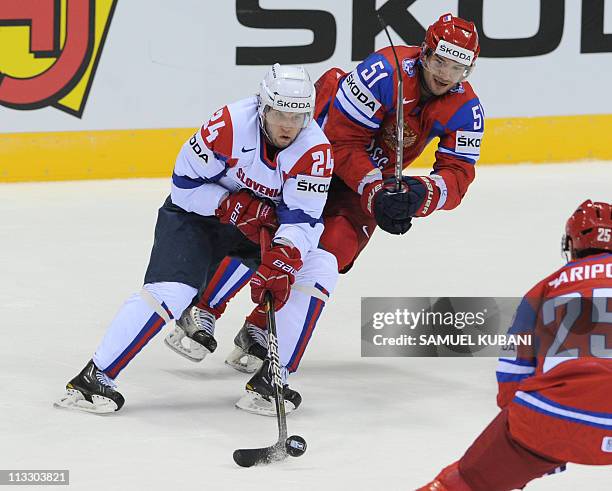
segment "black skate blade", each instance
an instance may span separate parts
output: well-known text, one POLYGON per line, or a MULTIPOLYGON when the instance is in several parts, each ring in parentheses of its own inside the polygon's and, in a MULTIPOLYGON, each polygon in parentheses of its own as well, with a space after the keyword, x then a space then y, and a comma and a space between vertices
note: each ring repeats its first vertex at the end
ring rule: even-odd
POLYGON ((276 443, 275 445, 268 447, 249 449, 239 449, 234 451, 233 456, 234 461, 241 467, 250 467, 258 465, 264 465, 283 460, 288 456, 284 444, 276 443))

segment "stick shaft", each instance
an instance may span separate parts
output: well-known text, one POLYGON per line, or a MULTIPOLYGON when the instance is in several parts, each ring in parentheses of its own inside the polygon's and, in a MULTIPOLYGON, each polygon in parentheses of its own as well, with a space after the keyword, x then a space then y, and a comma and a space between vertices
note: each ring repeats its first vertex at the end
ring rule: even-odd
MULTIPOLYGON (((279 433, 279 442, 284 442, 287 437, 287 429, 284 399, 282 376, 278 348, 278 343, 273 296, 270 291, 265 291, 265 305, 268 334, 268 355, 270 359, 272 374, 272 378, 275 390, 275 403, 278 429, 279 433)), ((260 244, 262 256, 270 247, 270 231, 263 227, 260 231, 260 244)))
POLYGON ((379 13, 378 18, 387 36, 394 55, 396 65, 397 81, 396 118, 397 133, 396 134, 396 158, 394 170, 394 175, 396 182, 396 190, 398 193, 401 189, 403 163, 404 137, 404 122, 403 99, 403 76, 396 50, 391 38, 387 25, 379 13))

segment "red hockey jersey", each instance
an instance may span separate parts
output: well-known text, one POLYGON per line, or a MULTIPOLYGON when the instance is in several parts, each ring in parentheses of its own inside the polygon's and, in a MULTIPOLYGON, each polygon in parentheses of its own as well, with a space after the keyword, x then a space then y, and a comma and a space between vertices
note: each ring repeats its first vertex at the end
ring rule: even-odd
MULTIPOLYGON (((350 73, 334 68, 325 73, 317 83, 317 103, 315 117, 324 130, 334 149, 335 173, 351 188, 361 194, 363 187, 370 182, 393 174, 396 140, 397 69, 391 48, 384 48, 370 55, 350 73)), ((476 175, 474 167, 479 157, 484 125, 483 107, 469 83, 460 83, 443 96, 432 98, 422 105, 419 71, 423 69, 419 60, 420 47, 398 46, 397 50, 402 69, 404 116, 404 168, 411 164, 422 152, 432 139, 439 138, 432 175, 442 193, 438 208, 451 209, 458 205, 476 175)))
POLYGON ((499 407, 509 407, 509 421, 511 434, 519 441, 542 454, 561 460, 589 464, 612 464, 612 254, 602 253, 571 262, 540 282, 526 294, 517 310, 510 334, 533 334, 535 342, 533 347, 520 346, 500 358, 497 373, 499 387, 498 402, 499 407))

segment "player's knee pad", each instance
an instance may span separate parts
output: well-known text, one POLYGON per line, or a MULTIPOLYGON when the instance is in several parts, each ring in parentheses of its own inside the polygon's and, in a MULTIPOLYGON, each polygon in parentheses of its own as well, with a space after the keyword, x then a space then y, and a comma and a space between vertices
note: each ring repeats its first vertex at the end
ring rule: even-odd
POLYGON ((155 311, 159 311, 162 303, 164 303, 172 314, 173 318, 178 319, 186 308, 190 305, 194 297, 197 293, 197 289, 185 284, 177 282, 159 282, 153 283, 145 284, 141 292, 141 296, 148 302, 155 311), (157 306, 152 303, 152 300, 156 302, 157 306))
POLYGON ((304 264, 296 276, 294 287, 301 285, 318 285, 326 293, 327 298, 335 288, 338 276, 338 265, 335 256, 329 252, 320 248, 318 248, 309 252, 305 259, 304 264))
POLYGON ((320 247, 334 255, 337 261, 339 271, 342 271, 353 262, 357 254, 359 245, 357 233, 351 223, 344 216, 325 217, 325 228, 320 240, 320 247))
POLYGON ((339 275, 339 270, 337 258, 331 253, 322 249, 317 249, 316 251, 318 263, 317 279, 317 283, 326 289, 329 296, 334 291, 339 275))

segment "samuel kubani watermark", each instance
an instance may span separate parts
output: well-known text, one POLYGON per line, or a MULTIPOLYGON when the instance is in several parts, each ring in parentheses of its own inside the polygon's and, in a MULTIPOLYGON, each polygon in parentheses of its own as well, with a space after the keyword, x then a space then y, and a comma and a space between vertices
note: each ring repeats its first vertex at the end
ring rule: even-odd
POLYGON ((475 356, 498 356, 507 350, 512 351, 518 346, 531 346, 534 340, 531 334, 507 334, 520 298, 466 297, 373 298, 362 298, 361 315, 362 356, 370 357, 475 356))

